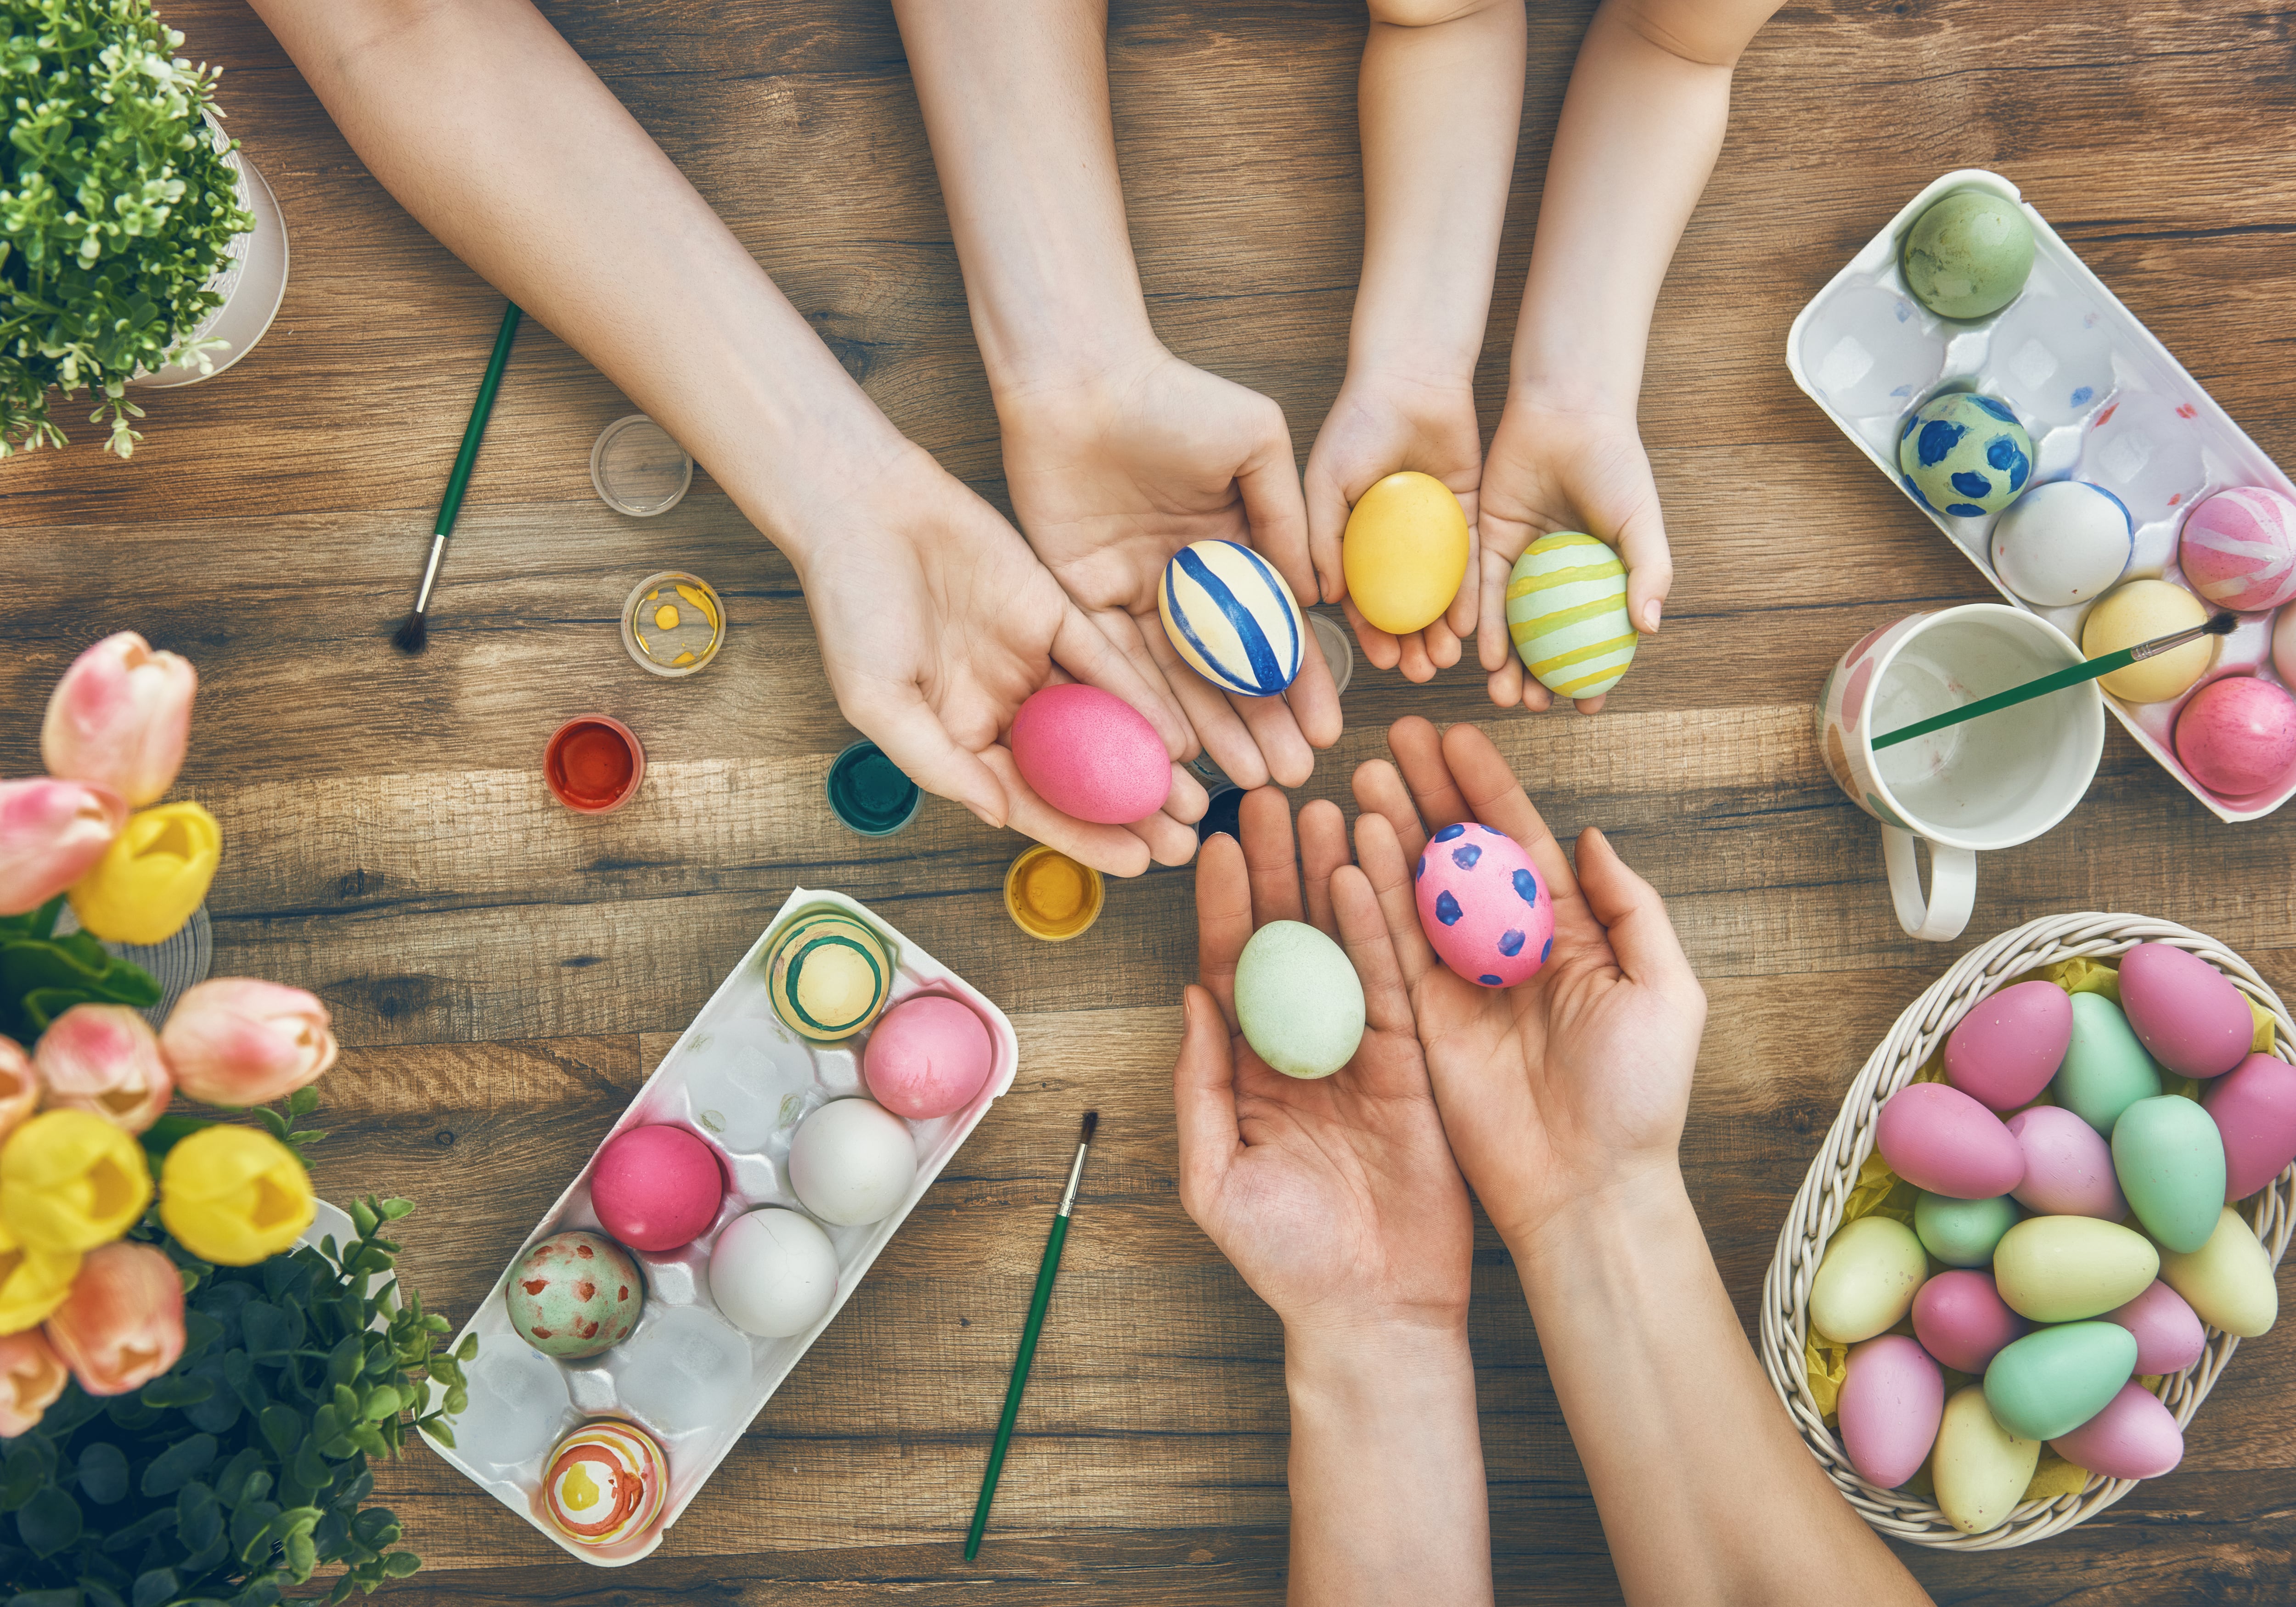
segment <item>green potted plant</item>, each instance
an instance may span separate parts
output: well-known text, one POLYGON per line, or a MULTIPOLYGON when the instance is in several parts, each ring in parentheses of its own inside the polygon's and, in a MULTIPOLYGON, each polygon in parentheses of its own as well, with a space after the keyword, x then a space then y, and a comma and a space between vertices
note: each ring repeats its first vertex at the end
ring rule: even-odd
POLYGON ((217 71, 176 56, 184 36, 163 25, 146 0, 11 0, 0 20, 0 455, 67 439, 51 414, 52 391, 93 398, 91 422, 108 424, 106 449, 126 458, 140 437, 129 421, 143 416, 127 386, 192 383, 235 362, 267 328, 283 291, 287 258, 284 228, 270 190, 222 131, 213 107, 217 71))

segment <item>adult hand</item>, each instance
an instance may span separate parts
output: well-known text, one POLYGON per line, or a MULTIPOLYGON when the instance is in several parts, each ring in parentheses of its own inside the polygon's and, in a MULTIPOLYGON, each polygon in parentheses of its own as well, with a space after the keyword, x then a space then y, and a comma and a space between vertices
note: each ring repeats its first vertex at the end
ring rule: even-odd
POLYGON ((1197 539, 1219 538, 1250 545, 1280 571, 1303 607, 1317 601, 1299 484, 1282 411, 1266 398, 1182 362, 1158 345, 1084 381, 999 391, 1008 489, 1022 530, 1051 571, 1143 680, 1160 689, 1171 713, 1234 781, 1249 789, 1274 780, 1298 786, 1312 774, 1315 750, 1335 742, 1342 727, 1338 693, 1312 631, 1307 634, 1299 676, 1283 697, 1229 697, 1188 668, 1173 648, 1158 615, 1158 592, 1167 563, 1177 551, 1197 539))
MULTIPOLYGON (((1526 672, 1507 633, 1505 594, 1512 567, 1532 541, 1557 530, 1574 529, 1595 536, 1620 551, 1628 570, 1628 615, 1639 631, 1654 634, 1673 575, 1656 485, 1632 414, 1549 404, 1520 392, 1510 396, 1484 466, 1481 502, 1481 604, 1479 649, 1492 699, 1499 707, 1545 710, 1553 695, 1526 672)), ((1580 712, 1594 714, 1604 701, 1600 696, 1576 701, 1580 712)))
POLYGON ((1471 545, 1465 578, 1446 614, 1423 629, 1398 637, 1372 625, 1348 597, 1346 611, 1368 660, 1382 670, 1400 667, 1406 679, 1422 683, 1460 660, 1462 643, 1476 630, 1480 578, 1477 530, 1481 460, 1480 430, 1471 384, 1436 384, 1393 374, 1358 376, 1352 369, 1310 452, 1305 480, 1311 551, 1327 593, 1343 592, 1342 537, 1353 504, 1383 476, 1413 469, 1439 479, 1458 496, 1468 522, 1471 545))

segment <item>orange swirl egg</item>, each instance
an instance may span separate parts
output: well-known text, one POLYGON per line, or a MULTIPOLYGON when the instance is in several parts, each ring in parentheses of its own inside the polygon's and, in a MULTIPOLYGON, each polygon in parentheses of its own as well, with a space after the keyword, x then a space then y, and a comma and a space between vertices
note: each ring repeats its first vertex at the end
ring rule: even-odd
POLYGON ((542 1487, 542 1504, 550 1521, 568 1537, 583 1546, 605 1546, 635 1537, 651 1527, 666 1504, 668 1472, 664 1453, 652 1437, 635 1425, 614 1419, 596 1419, 582 1425, 562 1440, 552 1456, 542 1487))

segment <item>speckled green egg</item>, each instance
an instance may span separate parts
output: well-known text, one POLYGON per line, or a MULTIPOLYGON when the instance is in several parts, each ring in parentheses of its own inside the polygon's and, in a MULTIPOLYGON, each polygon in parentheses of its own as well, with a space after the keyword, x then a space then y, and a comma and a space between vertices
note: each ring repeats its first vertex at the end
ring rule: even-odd
POLYGON ((1985 192, 1965 191, 1946 196, 1924 211, 1906 236, 1902 263, 1908 287, 1918 299, 1940 316, 1958 320, 1982 319, 2005 307, 2022 291, 2035 257, 2035 242, 2031 226, 2018 204, 1985 192))
POLYGON ((622 1248, 597 1233, 569 1230, 552 1234, 533 1246, 514 1267, 504 1293, 514 1331, 542 1353, 563 1360, 595 1356, 629 1337, 644 1307, 644 1287, 636 1262, 622 1248))
POLYGON ((1907 415, 1899 433, 1898 461, 1904 484, 1923 505, 1956 517, 1981 517, 2008 506, 2030 482, 2033 449, 2030 436, 2013 411, 1997 399, 1971 392, 1949 392, 1935 397, 1907 415))

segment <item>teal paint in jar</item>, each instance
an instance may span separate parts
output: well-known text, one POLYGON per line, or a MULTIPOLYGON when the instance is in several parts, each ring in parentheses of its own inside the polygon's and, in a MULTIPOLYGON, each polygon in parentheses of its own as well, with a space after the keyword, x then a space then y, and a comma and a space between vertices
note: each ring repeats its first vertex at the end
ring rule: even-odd
POLYGON ((921 789, 871 742, 864 740, 849 745, 833 759, 826 779, 826 792, 832 809, 845 826, 865 836, 887 836, 901 831, 914 819, 922 801, 921 789))

